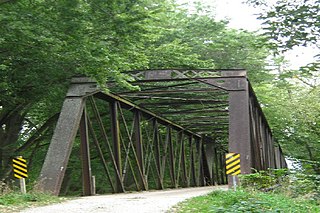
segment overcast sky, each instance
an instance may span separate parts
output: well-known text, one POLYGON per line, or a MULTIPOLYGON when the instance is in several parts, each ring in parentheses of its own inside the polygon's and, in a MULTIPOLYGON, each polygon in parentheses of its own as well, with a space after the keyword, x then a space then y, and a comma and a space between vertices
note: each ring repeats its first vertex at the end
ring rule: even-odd
MULTIPOLYGON (((217 19, 229 19, 229 27, 237 29, 244 29, 250 31, 256 31, 261 29, 261 21, 257 20, 255 14, 258 13, 257 9, 248 6, 241 3, 245 0, 199 0, 206 4, 215 7, 215 15, 217 19)), ((301 66, 305 65, 308 63, 313 62, 313 56, 316 55, 319 50, 310 47, 306 48, 296 48, 285 55, 286 59, 290 61, 291 67, 293 69, 297 69, 301 66)), ((178 2, 186 2, 192 5, 193 0, 178 0, 178 2)), ((269 0, 273 2, 275 0, 269 0)))

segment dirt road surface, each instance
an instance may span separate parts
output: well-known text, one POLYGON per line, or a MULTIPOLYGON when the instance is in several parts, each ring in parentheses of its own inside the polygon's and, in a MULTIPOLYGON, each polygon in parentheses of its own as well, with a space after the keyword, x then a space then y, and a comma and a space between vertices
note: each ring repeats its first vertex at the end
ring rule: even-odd
POLYGON ((28 209, 21 211, 23 213, 110 213, 153 213, 168 212, 171 207, 184 200, 194 197, 207 194, 215 190, 227 190, 226 186, 211 186, 209 187, 188 188, 182 189, 171 189, 159 191, 153 191, 117 194, 109 195, 102 195, 86 197, 67 201, 63 203, 28 209))

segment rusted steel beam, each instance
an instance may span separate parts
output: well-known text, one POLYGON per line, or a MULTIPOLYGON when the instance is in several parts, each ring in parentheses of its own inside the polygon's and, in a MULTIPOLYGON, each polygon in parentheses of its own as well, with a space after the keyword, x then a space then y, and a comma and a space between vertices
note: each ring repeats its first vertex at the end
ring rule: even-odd
POLYGON ((59 195, 60 190, 69 159, 72 148, 73 143, 79 126, 84 107, 84 100, 82 97, 72 98, 74 97, 65 99, 62 108, 48 151, 40 174, 38 186, 37 186, 39 190, 45 192, 50 193, 54 195, 59 195))
POLYGON ((122 171, 121 154, 120 135, 119 123, 118 116, 118 109, 117 105, 118 105, 117 101, 112 101, 114 102, 110 102, 110 109, 111 125, 111 129, 113 146, 113 150, 116 166, 120 176, 120 179, 117 178, 116 181, 116 191, 119 192, 124 192, 123 184, 122 179, 122 171))
POLYGON ((189 158, 190 164, 189 169, 190 167, 189 172, 189 185, 192 186, 196 186, 196 182, 195 171, 194 158, 193 137, 191 136, 189 136, 188 147, 189 145, 190 154, 189 158))
POLYGON ((216 92, 221 90, 209 88, 204 88, 206 89, 184 89, 166 90, 145 90, 137 91, 123 92, 117 93, 121 96, 127 96, 131 94, 139 94, 143 95, 154 94, 167 94, 184 93, 189 93, 204 92, 208 93, 209 92, 216 92))
POLYGON ((220 154, 221 162, 220 160, 221 164, 221 168, 222 168, 221 170, 222 184, 225 184, 229 181, 227 180, 228 178, 226 174, 226 165, 225 161, 226 163, 225 159, 226 151, 225 153, 222 149, 220 154))
POLYGON ((225 113, 229 112, 229 110, 219 109, 212 109, 214 110, 210 109, 207 110, 203 109, 189 109, 191 110, 186 110, 174 111, 166 112, 162 112, 160 113, 164 115, 171 114, 182 114, 199 113, 225 113))
MULTIPOLYGON (((192 97, 193 98, 187 97, 175 97, 169 96, 171 97, 161 96, 131 96, 131 98, 135 98, 136 97, 142 99, 163 100, 167 101, 180 102, 178 101, 186 102, 190 101, 195 102, 203 102, 212 100, 217 101, 226 101, 223 99, 214 99, 211 97, 202 98, 198 98, 192 97)), ((219 93, 219 97, 221 95, 227 96, 227 93, 219 93)))
POLYGON ((109 170, 109 166, 108 166, 103 153, 100 145, 98 140, 91 123, 89 119, 90 118, 86 118, 88 119, 88 128, 90 132, 92 138, 95 145, 100 159, 102 163, 104 169, 107 175, 107 177, 113 191, 114 192, 116 192, 114 184, 112 180, 111 174, 109 170))
MULTIPOLYGON (((251 170, 253 162, 252 155, 252 150, 251 137, 250 126, 249 103, 249 87, 248 82, 246 78, 238 79, 238 80, 242 90, 229 92, 229 152, 240 153, 241 155, 241 162, 240 162, 242 174, 248 174, 252 172, 251 170)), ((229 187, 232 187, 232 179, 229 175, 229 187)))
POLYGON ((157 96, 150 94, 151 95, 143 94, 125 94, 120 96, 132 100, 137 101, 141 99, 142 100, 148 99, 157 100, 157 99, 162 100, 175 100, 183 99, 187 100, 190 98, 202 99, 211 100, 209 99, 216 100, 223 100, 227 97, 227 93, 223 91, 209 91, 205 90, 202 92, 195 93, 195 92, 186 93, 180 92, 182 93, 168 93, 164 92, 163 94, 158 94, 158 96, 157 96))
POLYGON ((228 106, 226 105, 216 105, 198 104, 200 105, 194 104, 189 104, 191 105, 184 104, 186 105, 166 105, 152 106, 148 107, 148 111, 149 110, 157 112, 165 112, 169 110, 169 108, 171 112, 174 112, 173 109, 176 110, 189 110, 192 108, 196 108, 193 110, 205 109, 209 110, 218 109, 218 110, 223 109, 227 109, 228 106))
POLYGON ((93 189, 92 182, 91 166, 90 157, 89 141, 88 128, 86 110, 84 108, 80 123, 80 129, 79 127, 80 135, 80 151, 81 155, 82 173, 82 174, 83 196, 89 196, 95 193, 91 190, 93 189))
POLYGON ((258 118, 253 107, 252 102, 250 97, 249 109, 250 117, 250 129, 252 146, 253 152, 252 150, 253 168, 260 170, 260 150, 258 146, 259 142, 259 140, 257 132, 257 127, 256 123, 258 122, 258 118))
POLYGON ((210 185, 215 185, 214 177, 213 177, 215 172, 214 171, 214 141, 207 141, 204 147, 204 156, 206 157, 206 161, 207 161, 205 165, 208 168, 205 168, 205 177, 207 181, 208 181, 210 185))
MULTIPOLYGON (((183 123, 185 126, 185 128, 200 127, 204 127, 208 126, 209 127, 214 127, 221 126, 219 127, 223 126, 226 127, 230 124, 226 123, 221 123, 211 122, 213 123, 208 122, 202 123, 204 122, 200 122, 198 123, 191 123, 188 125, 185 124, 187 123, 183 123)), ((214 129, 221 130, 220 128, 211 128, 209 129, 214 129)))
POLYGON ((139 104, 139 106, 146 107, 152 106, 169 105, 183 105, 188 104, 186 105, 205 104, 226 104, 227 107, 228 105, 228 101, 226 100, 181 100, 179 101, 173 101, 167 102, 169 101, 161 102, 149 103, 145 103, 139 104))
POLYGON ((136 72, 137 73, 131 72, 127 74, 130 74, 134 79, 135 77, 135 82, 158 82, 167 81, 165 82, 172 81, 183 81, 191 79, 208 79, 208 77, 202 77, 203 75, 207 76, 211 76, 211 78, 223 78, 226 76, 230 78, 235 77, 241 76, 245 76, 247 71, 243 70, 207 70, 203 69, 199 70, 180 70, 174 69, 172 70, 152 70, 136 72))
MULTIPOLYGON (((89 97, 90 103, 91 103, 91 107, 95 116, 95 117, 97 120, 98 124, 102 137, 102 138, 104 141, 108 151, 109 151, 111 158, 112 165, 114 169, 116 176, 117 182, 120 183, 121 183, 121 187, 122 191, 124 191, 124 187, 120 173, 120 171, 117 166, 114 153, 109 141, 108 138, 103 122, 100 114, 96 104, 93 98, 94 97, 89 97)), ((115 191, 116 193, 116 190, 114 190, 115 191)), ((113 188, 115 189, 115 187, 113 188)))
MULTIPOLYGON (((173 84, 164 86, 154 86, 154 84, 151 84, 149 85, 145 83, 144 84, 139 87, 142 87, 143 85, 143 91, 155 90, 164 89, 172 88, 176 87, 187 86, 191 85, 198 84, 198 82, 191 81, 187 81, 186 83, 173 84)), ((136 82, 132 82, 132 84, 139 84, 136 82)))
POLYGON ((120 97, 110 93, 106 94, 102 93, 99 93, 95 94, 96 97, 107 101, 119 101, 122 107, 130 110, 134 110, 135 109, 140 111, 142 115, 146 116, 145 117, 150 119, 151 118, 157 119, 157 121, 161 124, 165 125, 169 125, 174 129, 178 131, 182 131, 183 130, 186 134, 191 135, 192 135, 195 137, 201 138, 201 136, 195 133, 185 129, 181 126, 175 123, 156 114, 139 106, 132 103, 131 102, 120 97))
POLYGON ((135 150, 138 162, 138 167, 140 176, 140 180, 139 183, 142 187, 143 190, 147 190, 147 186, 145 178, 144 158, 143 151, 143 146, 141 128, 141 122, 140 124, 141 118, 140 113, 139 111, 135 111, 134 114, 134 128, 135 146, 135 150))
POLYGON ((132 139, 132 135, 129 131, 127 123, 124 116, 123 112, 119 103, 117 103, 120 114, 122 119, 123 125, 125 127, 125 131, 126 135, 129 140, 130 141, 126 144, 123 136, 120 133, 120 139, 122 147, 126 155, 125 154, 125 159, 123 169, 122 179, 121 181, 125 186, 125 181, 130 181, 127 177, 127 166, 129 163, 129 167, 131 171, 134 182, 138 191, 142 189, 145 186, 140 184, 139 185, 135 172, 136 172, 133 167, 132 162, 129 156, 131 149, 134 154, 135 160, 136 160, 136 164, 138 168, 138 173, 142 176, 141 170, 139 166, 137 155, 135 151, 135 150, 132 139))
POLYGON ((199 176, 199 186, 205 186, 205 178, 204 171, 203 156, 202 157, 203 151, 203 140, 202 138, 198 141, 197 146, 198 155, 199 159, 198 157, 199 169, 200 170, 199 173, 200 173, 199 176))
POLYGON ((236 76, 243 76, 246 74, 246 70, 242 69, 204 69, 191 69, 179 68, 175 68, 173 69, 156 69, 138 70, 134 70, 128 71, 125 73, 132 75, 133 77, 136 75, 147 78, 164 78, 171 77, 169 78, 180 77, 182 73, 183 74, 186 73, 190 73, 196 75, 201 74, 201 75, 205 73, 206 74, 211 73, 211 75, 215 75, 217 74, 223 76, 231 76, 229 75, 236 76))
POLYGON ((182 174, 183 186, 185 187, 189 186, 188 185, 187 171, 186 160, 185 139, 182 131, 181 135, 182 133, 181 140, 181 162, 182 174))
POLYGON ((172 138, 172 132, 171 128, 167 129, 169 130, 168 135, 169 133, 168 137, 169 141, 168 140, 169 150, 169 154, 170 170, 170 174, 172 187, 176 187, 177 186, 176 179, 175 161, 174 148, 172 138))
POLYGON ((212 181, 211 166, 210 159, 208 159, 208 156, 206 152, 207 150, 203 144, 202 149, 202 163, 203 167, 204 181, 204 185, 212 185, 212 181))
POLYGON ((220 178, 220 174, 219 172, 220 166, 219 161, 218 154, 216 146, 214 148, 214 154, 215 170, 215 181, 217 184, 217 185, 221 184, 220 178))
POLYGON ((158 189, 164 189, 163 181, 162 177, 163 177, 161 173, 161 158, 160 147, 159 134, 158 123, 156 119, 154 119, 153 122, 153 138, 155 150, 154 149, 155 157, 156 169, 157 173, 158 189))
POLYGON ((229 117, 228 119, 228 114, 224 114, 226 115, 220 115, 214 116, 216 115, 204 116, 200 116, 188 117, 182 118, 181 122, 182 121, 187 121, 185 122, 190 121, 198 120, 205 121, 218 121, 216 120, 228 121, 229 117))

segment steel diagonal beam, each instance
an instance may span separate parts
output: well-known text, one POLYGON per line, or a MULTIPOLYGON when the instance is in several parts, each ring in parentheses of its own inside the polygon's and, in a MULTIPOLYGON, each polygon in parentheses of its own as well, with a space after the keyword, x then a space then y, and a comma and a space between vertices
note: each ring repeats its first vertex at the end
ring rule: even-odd
POLYGON ((169 126, 167 126, 166 129, 166 137, 164 147, 164 154, 162 158, 162 175, 163 175, 162 177, 163 179, 165 175, 166 161, 167 156, 168 152, 167 154, 168 150, 169 140, 171 140, 170 136, 171 137, 170 131, 171 131, 169 126))
POLYGON ((103 167, 107 175, 108 180, 112 188, 113 192, 115 192, 115 187, 112 181, 112 179, 110 173, 109 168, 105 159, 100 145, 93 128, 88 116, 88 127, 92 137, 95 145, 98 152, 99 157, 103 165, 103 167))
POLYGON ((172 133, 171 128, 167 129, 169 130, 168 136, 169 142, 168 140, 169 146, 169 151, 170 167, 170 173, 172 186, 175 187, 176 185, 175 167, 175 159, 173 143, 172 138, 172 133))
POLYGON ((120 130, 118 116, 118 112, 117 101, 112 101, 114 102, 110 102, 110 106, 111 124, 111 129, 113 145, 113 150, 116 166, 117 169, 119 173, 119 177, 116 181, 116 191, 119 192, 125 192, 124 187, 122 179, 122 171, 121 152, 120 132, 120 130))
POLYGON ((195 163, 195 155, 196 149, 194 147, 195 145, 193 143, 194 137, 192 141, 192 138, 191 138, 190 142, 191 156, 191 176, 193 181, 192 186, 197 186, 196 172, 195 163))
POLYGON ((185 89, 167 90, 156 90, 144 91, 146 90, 137 91, 127 92, 119 93, 120 96, 127 96, 131 94, 140 94, 144 95, 153 94, 167 94, 184 93, 188 93, 203 92, 207 92, 205 93, 211 92, 215 92, 219 91, 218 89, 206 88, 204 89, 185 89))
POLYGON ((201 138, 201 136, 200 135, 189 130, 187 130, 181 126, 171 121, 156 114, 133 103, 120 97, 110 93, 106 94, 102 93, 98 93, 94 95, 97 96, 95 97, 108 101, 119 101, 122 107, 131 110, 138 110, 147 118, 155 118, 161 124, 165 125, 169 125, 174 129, 178 131, 183 131, 187 134, 189 135, 193 135, 194 137, 201 138))
POLYGON ((155 158, 157 174, 158 182, 158 187, 159 189, 163 189, 164 188, 163 183, 161 171, 161 161, 160 146, 159 135, 158 124, 156 119, 154 119, 153 124, 153 138, 155 146, 155 158))
POLYGON ((178 166, 177 170, 177 174, 176 181, 177 185, 176 188, 179 184, 180 170, 182 165, 182 161, 183 145, 183 139, 184 135, 183 132, 178 132, 177 139, 176 148, 177 146, 177 151, 175 156, 178 156, 178 161, 177 166, 178 166))
POLYGON ((128 136, 129 142, 128 148, 126 149, 126 153, 129 153, 130 147, 133 151, 134 157, 137 165, 140 178, 140 186, 141 184, 143 190, 146 190, 147 186, 146 185, 144 174, 143 159, 143 155, 142 150, 143 152, 142 145, 141 140, 142 140, 141 136, 140 125, 140 116, 139 116, 135 114, 140 112, 135 112, 133 123, 133 128, 135 131, 135 136, 136 140, 135 145, 134 147, 132 139, 132 134, 130 134, 128 128, 124 115, 120 106, 119 104, 119 106, 120 112, 122 120, 124 124, 127 136, 128 136))
POLYGON ((84 196, 88 196, 93 194, 92 176, 91 171, 90 153, 89 144, 89 138, 88 129, 87 116, 86 109, 84 108, 80 123, 80 129, 79 127, 80 137, 80 151, 81 155, 82 173, 83 194, 84 196))
MULTIPOLYGON (((104 140, 105 140, 106 144, 112 160, 112 164, 115 172, 117 181, 122 183, 120 173, 116 163, 116 159, 113 152, 112 148, 108 139, 108 137, 102 121, 99 111, 93 98, 94 97, 90 97, 89 99, 95 116, 97 120, 99 127, 100 130, 104 140)), ((124 191, 124 188, 123 183, 120 188, 124 191)))
POLYGON ((164 102, 148 103, 143 103, 139 105, 145 107, 150 106, 169 105, 182 105, 186 104, 190 105, 202 104, 226 104, 226 106, 228 106, 228 102, 225 100, 182 100, 178 101, 173 101, 167 102, 169 101, 164 102))
POLYGON ((143 190, 147 190, 147 184, 145 178, 144 156, 143 153, 143 145, 141 129, 141 122, 140 124, 141 118, 140 113, 139 111, 135 111, 134 114, 134 123, 135 141, 135 149, 134 153, 137 163, 140 176, 140 183, 143 187, 143 190))
POLYGON ((173 111, 163 112, 161 114, 165 115, 170 114, 183 114, 200 113, 207 113, 205 112, 210 113, 215 112, 224 113, 229 112, 229 110, 213 109, 207 109, 209 110, 203 109, 190 109, 188 110, 173 111))
POLYGON ((184 186, 185 187, 189 186, 188 185, 187 176, 186 161, 185 142, 184 134, 182 132, 183 136, 182 134, 181 147, 181 160, 182 174, 182 178, 184 186))
POLYGON ((203 156, 202 157, 203 151, 203 139, 200 139, 199 143, 198 144, 198 152, 199 156, 198 163, 200 164, 199 167, 200 171, 199 178, 199 185, 201 186, 205 186, 205 180, 204 171, 203 156))

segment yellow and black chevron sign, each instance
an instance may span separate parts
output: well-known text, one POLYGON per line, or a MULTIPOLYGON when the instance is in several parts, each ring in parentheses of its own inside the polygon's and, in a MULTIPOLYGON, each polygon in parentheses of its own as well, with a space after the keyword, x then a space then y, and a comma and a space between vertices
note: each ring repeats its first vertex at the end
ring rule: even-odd
POLYGON ((233 175, 233 176, 237 175, 241 173, 240 166, 240 154, 238 153, 229 153, 227 154, 226 155, 226 174, 229 175, 233 175))
POLYGON ((19 178, 17 179, 26 178, 28 177, 27 172, 27 167, 26 160, 21 157, 15 157, 17 158, 13 158, 13 167, 14 177, 19 178))

